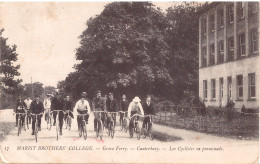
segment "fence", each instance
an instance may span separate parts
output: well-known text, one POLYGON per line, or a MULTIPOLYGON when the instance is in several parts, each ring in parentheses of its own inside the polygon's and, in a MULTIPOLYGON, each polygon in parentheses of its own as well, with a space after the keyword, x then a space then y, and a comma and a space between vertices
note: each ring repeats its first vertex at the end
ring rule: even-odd
POLYGON ((246 138, 258 138, 259 120, 259 113, 243 113, 240 109, 228 108, 208 108, 206 109, 194 107, 181 106, 169 105, 165 106, 156 106, 157 113, 154 122, 160 124, 166 125, 174 127, 179 128, 189 129, 202 132, 222 135, 229 136, 234 136, 246 138))

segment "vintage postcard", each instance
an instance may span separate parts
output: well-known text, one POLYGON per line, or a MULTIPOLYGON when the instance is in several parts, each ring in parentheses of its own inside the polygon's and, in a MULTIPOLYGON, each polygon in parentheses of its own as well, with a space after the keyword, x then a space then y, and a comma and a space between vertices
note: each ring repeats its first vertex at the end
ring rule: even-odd
POLYGON ((236 1, 220 2, 158 2, 105 1, 101 2, 0 2, 0 159, 1 163, 222 163, 259 163, 259 41, 260 27, 259 2, 236 1))

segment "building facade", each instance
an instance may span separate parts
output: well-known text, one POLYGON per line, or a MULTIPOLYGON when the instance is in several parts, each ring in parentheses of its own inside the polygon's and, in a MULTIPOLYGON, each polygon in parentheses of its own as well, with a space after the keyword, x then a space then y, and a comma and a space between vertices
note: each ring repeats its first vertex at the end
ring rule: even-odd
POLYGON ((207 6, 200 12, 199 27, 199 95, 203 100, 207 106, 225 106, 230 99, 235 103, 235 108, 241 108, 243 105, 247 108, 259 108, 259 33, 260 35, 259 27, 260 23, 259 12, 259 2, 215 2, 207 6))

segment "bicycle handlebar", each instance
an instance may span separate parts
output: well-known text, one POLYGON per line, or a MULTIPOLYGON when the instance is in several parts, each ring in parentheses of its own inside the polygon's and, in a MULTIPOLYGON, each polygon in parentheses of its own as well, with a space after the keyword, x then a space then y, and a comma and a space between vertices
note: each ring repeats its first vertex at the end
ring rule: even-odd
POLYGON ((95 113, 101 113, 106 111, 92 111, 95 113))
POLYGON ((145 116, 138 114, 134 114, 131 118, 130 116, 130 120, 134 117, 138 116, 142 117, 146 117, 145 116))
POLYGON ((33 114, 33 113, 30 115, 38 116, 39 115, 43 115, 43 113, 37 114, 33 114))
POLYGON ((66 113, 62 110, 53 110, 49 113, 57 112, 61 112, 62 111, 64 113, 66 113))
POLYGON ((119 113, 127 113, 129 111, 119 111, 119 113))
POLYGON ((151 116, 155 117, 157 116, 153 115, 149 114, 150 115, 146 115, 142 117, 151 117, 149 116, 153 117, 151 116))
POLYGON ((89 114, 76 114, 79 116, 84 116, 89 114))

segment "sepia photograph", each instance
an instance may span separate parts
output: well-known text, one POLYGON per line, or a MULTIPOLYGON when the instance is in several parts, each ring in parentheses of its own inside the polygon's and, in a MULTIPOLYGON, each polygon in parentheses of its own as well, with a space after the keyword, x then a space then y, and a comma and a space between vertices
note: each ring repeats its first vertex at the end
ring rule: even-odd
POLYGON ((16 2, 0 1, 0 163, 177 163, 211 163, 221 164, 232 163, 259 163, 259 56, 260 16, 259 11, 260 1, 221 1, 215 2, 195 1, 132 1, 32 2, 16 2))

